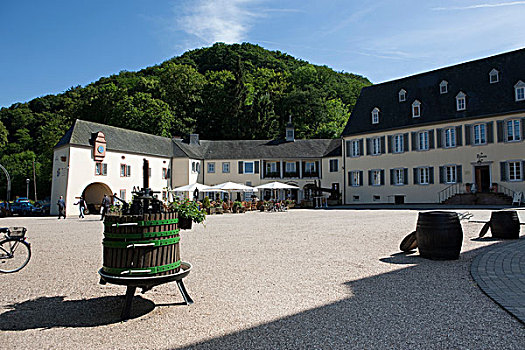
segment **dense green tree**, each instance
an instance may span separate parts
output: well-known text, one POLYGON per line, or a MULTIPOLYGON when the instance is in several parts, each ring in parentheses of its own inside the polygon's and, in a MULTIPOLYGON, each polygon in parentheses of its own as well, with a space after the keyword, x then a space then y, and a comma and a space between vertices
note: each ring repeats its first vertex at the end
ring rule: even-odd
MULTIPOLYGON (((184 136, 195 131, 206 139, 271 139, 283 137, 285 126, 290 115, 296 128, 296 138, 338 138, 341 133, 362 88, 371 84, 366 78, 349 73, 336 72, 325 66, 316 66, 278 51, 269 51, 257 45, 247 43, 229 45, 219 42, 210 47, 189 51, 160 64, 135 72, 122 71, 118 74, 102 78, 84 87, 74 86, 61 94, 38 97, 26 103, 17 103, 0 110, 0 161, 14 176, 13 194, 25 196, 25 178, 32 178, 32 164, 35 159, 39 196, 43 197, 50 194, 53 157, 53 147, 71 126, 75 119, 82 119, 169 137, 184 136)), ((5 192, 5 182, 0 181, 0 198, 5 192)))

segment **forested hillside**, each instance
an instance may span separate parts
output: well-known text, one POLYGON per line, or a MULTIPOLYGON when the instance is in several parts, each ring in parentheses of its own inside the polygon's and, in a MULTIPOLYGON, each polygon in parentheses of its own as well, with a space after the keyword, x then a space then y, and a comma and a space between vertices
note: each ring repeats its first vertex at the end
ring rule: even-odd
MULTIPOLYGON (((32 178, 32 163, 35 158, 39 198, 50 194, 53 147, 77 118, 169 137, 199 133, 203 139, 270 139, 282 136, 289 114, 293 117, 297 138, 336 138, 341 133, 362 87, 371 84, 366 78, 353 74, 336 72, 325 66, 316 66, 277 51, 269 51, 259 46, 247 43, 228 45, 219 43, 207 48, 193 50, 155 66, 136 72, 123 71, 117 75, 106 77, 84 87, 73 87, 61 94, 42 97, 0 109, 0 163, 8 169, 13 180, 13 195, 25 195, 25 178, 32 178)), ((5 180, 0 180, 0 199, 5 197, 5 180)))

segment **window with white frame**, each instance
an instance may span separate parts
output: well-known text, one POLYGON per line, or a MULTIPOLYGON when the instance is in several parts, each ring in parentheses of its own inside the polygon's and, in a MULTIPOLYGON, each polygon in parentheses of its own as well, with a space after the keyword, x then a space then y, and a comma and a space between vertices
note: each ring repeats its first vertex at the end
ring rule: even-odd
POLYGON ((222 173, 230 173, 230 162, 222 162, 222 173))
POLYGON ((393 179, 393 184, 396 185, 403 185, 404 183, 404 169, 400 168, 396 168, 398 169, 394 169, 393 174, 394 178, 393 179))
POLYGON ((486 144, 487 140, 486 139, 486 125, 487 124, 484 123, 480 124, 475 124, 473 129, 474 131, 474 144, 477 145, 486 144))
POLYGON ((466 97, 465 93, 461 92, 460 91, 456 97, 456 99, 457 111, 461 111, 466 109, 466 97))
POLYGON ((131 175, 131 167, 130 165, 122 164, 120 166, 120 176, 123 177, 130 177, 131 175))
POLYGON ((402 89, 401 89, 398 94, 399 96, 399 102, 403 102, 406 101, 406 90, 402 89))
POLYGON ((377 186, 381 185, 381 170, 372 170, 371 173, 371 182, 373 186, 377 186))
POLYGON ((514 87, 515 87, 515 100, 518 101, 525 101, 525 84, 524 82, 520 80, 514 87))
POLYGON ((371 155, 377 155, 381 154, 381 139, 378 137, 371 139, 372 149, 371 155))
POLYGON ((404 135, 402 134, 398 134, 393 136, 393 149, 394 153, 400 153, 404 152, 404 135))
POLYGON ((495 69, 492 69, 489 74, 489 81, 491 84, 499 82, 499 71, 495 69))
POLYGON ((351 171, 350 174, 350 185, 353 187, 357 187, 361 185, 362 184, 361 179, 361 172, 359 171, 351 171))
POLYGON ((379 122, 379 109, 377 107, 372 110, 372 124, 378 124, 379 122))
POLYGON ((243 162, 244 170, 244 174, 254 174, 254 162, 243 162))
POLYGON ((421 105, 420 101, 416 100, 415 100, 412 105, 412 117, 415 118, 420 117, 421 113, 421 105))
POLYGON ((445 182, 448 183, 456 183, 457 180, 456 175, 456 166, 454 165, 447 165, 449 166, 445 166, 445 182))
POLYGON ((446 80, 442 80, 444 81, 441 81, 440 86, 440 94, 444 94, 448 93, 448 82, 446 80))
POLYGON ((512 119, 506 121, 506 141, 509 142, 520 141, 521 139, 521 135, 520 131, 521 127, 521 124, 519 119, 512 119))
POLYGON ((308 175, 309 172, 310 174, 316 172, 316 164, 315 162, 311 162, 307 161, 306 163, 305 161, 305 171, 308 175))
POLYGON ((451 148, 456 147, 456 131, 454 127, 452 127, 444 130, 444 147, 447 148, 451 148))
POLYGON ((338 172, 339 168, 338 170, 339 165, 338 163, 338 159, 330 159, 329 164, 330 172, 338 172))
POLYGON ((360 156, 360 144, 359 140, 352 140, 351 143, 351 157, 356 157, 360 156))
POLYGON ((215 162, 209 162, 208 164, 207 162, 208 168, 208 173, 215 173, 215 162))
POLYGON ((267 162, 266 165, 266 173, 276 173, 277 171, 277 162, 267 162))
POLYGON ((429 132, 427 131, 423 131, 418 133, 418 150, 428 150, 429 148, 429 132))
POLYGON ((285 169, 287 173, 295 173, 296 171, 296 162, 286 162, 285 165, 285 169))
POLYGON ((511 181, 521 181, 522 179, 522 162, 520 161, 509 161, 508 164, 508 174, 509 172, 508 180, 511 181))
POLYGON ((420 167, 417 172, 418 174, 418 183, 421 184, 429 184, 430 180, 429 173, 429 167, 420 167))
POLYGON ((100 176, 107 176, 107 163, 102 163, 98 162, 96 163, 95 164, 95 175, 100 176))
POLYGON ((126 190, 124 189, 120 189, 119 194, 119 198, 125 201, 126 201, 126 190))

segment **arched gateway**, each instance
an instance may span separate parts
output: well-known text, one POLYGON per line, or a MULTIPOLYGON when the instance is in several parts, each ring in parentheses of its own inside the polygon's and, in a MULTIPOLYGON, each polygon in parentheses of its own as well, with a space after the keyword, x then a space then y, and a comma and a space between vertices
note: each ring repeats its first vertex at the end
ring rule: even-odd
POLYGON ((111 199, 113 193, 107 184, 97 182, 96 183, 92 183, 85 188, 82 195, 86 202, 88 209, 90 213, 99 213, 101 204, 104 194, 108 195, 111 199))

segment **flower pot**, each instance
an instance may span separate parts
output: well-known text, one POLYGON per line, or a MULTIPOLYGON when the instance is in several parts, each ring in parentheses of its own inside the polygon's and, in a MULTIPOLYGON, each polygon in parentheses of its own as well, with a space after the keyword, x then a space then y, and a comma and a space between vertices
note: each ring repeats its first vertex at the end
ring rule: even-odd
POLYGON ((181 218, 183 217, 179 218, 179 228, 184 230, 188 230, 192 228, 192 223, 193 223, 192 219, 188 218, 181 218))

